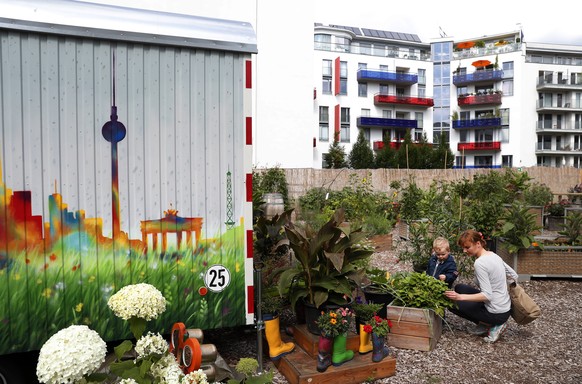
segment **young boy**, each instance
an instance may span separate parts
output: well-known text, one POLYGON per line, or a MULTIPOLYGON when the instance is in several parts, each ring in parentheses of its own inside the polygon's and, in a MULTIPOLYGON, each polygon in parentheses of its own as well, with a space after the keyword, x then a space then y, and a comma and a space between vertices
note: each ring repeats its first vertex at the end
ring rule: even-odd
POLYGON ((450 245, 447 239, 443 237, 437 237, 433 242, 433 253, 429 260, 426 273, 448 284, 449 288, 452 287, 453 282, 455 281, 458 275, 457 266, 453 256, 450 253, 450 245))

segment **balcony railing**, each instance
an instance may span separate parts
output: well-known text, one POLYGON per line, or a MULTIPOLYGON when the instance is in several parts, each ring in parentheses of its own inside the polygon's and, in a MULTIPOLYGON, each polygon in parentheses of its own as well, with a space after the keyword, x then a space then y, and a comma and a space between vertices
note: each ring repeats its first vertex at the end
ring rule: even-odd
POLYGON ((430 107, 434 106, 434 101, 432 98, 418 97, 398 95, 376 94, 374 97, 374 104, 395 104, 417 106, 430 107))
POLYGON ((457 60, 460 59, 491 55, 502 53, 507 53, 521 50, 521 43, 512 43, 501 46, 487 47, 480 48, 474 47, 469 49, 465 49, 458 51, 453 52, 453 58, 457 60))
POLYGON ((473 73, 469 74, 455 75, 453 77, 453 84, 457 86, 462 86, 470 84, 478 83, 483 82, 491 82, 502 81, 504 74, 502 70, 478 70, 473 73))
POLYGON ((410 85, 418 83, 418 75, 410 73, 403 73, 391 71, 382 70, 364 69, 359 69, 357 73, 357 81, 369 81, 386 83, 390 83, 402 85, 410 85))
POLYGON ((498 128, 501 127, 501 118, 480 118, 482 119, 459 120, 453 120, 453 126, 452 124, 453 129, 476 128, 485 128, 489 127, 490 128, 494 127, 498 128))
POLYGON ((557 100, 546 100, 540 99, 542 100, 537 100, 536 107, 536 111, 540 112, 545 111, 552 111, 552 110, 556 111, 575 112, 582 111, 582 102, 579 100, 574 100, 570 101, 564 100, 559 101, 557 100))
POLYGON ((577 83, 573 83, 566 78, 557 79, 552 76, 548 78, 542 77, 538 77, 536 89, 539 90, 582 90, 582 81, 578 81, 577 83))
POLYGON ((563 122, 554 122, 554 123, 547 121, 536 121, 536 131, 539 132, 555 133, 559 134, 568 133, 581 133, 577 131, 582 131, 582 123, 577 121, 572 124, 563 122))
POLYGON ((374 127, 383 128, 407 128, 414 129, 418 127, 418 123, 417 120, 401 119, 384 118, 368 117, 357 117, 357 127, 376 128, 374 127))
POLYGON ((493 141, 489 142, 470 142, 458 143, 457 151, 468 151, 489 150, 493 150, 497 151, 501 150, 501 142, 497 141, 493 141))
POLYGON ((502 93, 494 93, 493 94, 481 95, 469 95, 465 96, 463 95, 458 97, 458 106, 483 105, 498 105, 502 104, 502 93))
POLYGON ((430 52, 425 52, 415 51, 411 52, 409 48, 392 46, 384 44, 373 45, 371 48, 367 47, 353 46, 349 44, 340 44, 315 41, 314 46, 315 50, 330 51, 351 53, 371 56, 397 58, 404 59, 422 61, 431 61, 431 56, 430 52))

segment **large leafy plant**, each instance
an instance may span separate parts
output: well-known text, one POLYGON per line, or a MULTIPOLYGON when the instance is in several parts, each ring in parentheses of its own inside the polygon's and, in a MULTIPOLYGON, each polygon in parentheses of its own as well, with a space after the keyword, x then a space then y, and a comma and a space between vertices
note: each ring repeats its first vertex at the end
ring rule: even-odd
POLYGON ((289 223, 285 229, 296 263, 290 267, 279 270, 278 290, 281 295, 287 294, 294 309, 298 300, 302 299, 318 308, 325 302, 342 305, 347 303, 346 297, 351 297, 355 288, 361 285, 365 274, 365 269, 361 266, 366 263, 373 251, 361 245, 362 240, 367 236, 361 229, 352 229, 349 223, 345 222, 345 214, 343 209, 338 209, 329 220, 319 230, 315 230, 308 226, 304 228, 289 223))
POLYGON ((494 232, 494 236, 501 237, 504 241, 504 245, 511 254, 517 253, 520 248, 529 248, 534 241, 534 232, 542 228, 536 224, 536 215, 528 210, 530 208, 520 201, 514 201, 510 206, 506 208, 500 219, 500 228, 494 232))
POLYGON ((447 284, 424 273, 420 272, 399 272, 393 276, 392 281, 395 298, 391 305, 397 306, 430 309, 443 318, 446 308, 452 308, 455 306, 454 302, 445 297, 444 293, 448 288, 447 284))

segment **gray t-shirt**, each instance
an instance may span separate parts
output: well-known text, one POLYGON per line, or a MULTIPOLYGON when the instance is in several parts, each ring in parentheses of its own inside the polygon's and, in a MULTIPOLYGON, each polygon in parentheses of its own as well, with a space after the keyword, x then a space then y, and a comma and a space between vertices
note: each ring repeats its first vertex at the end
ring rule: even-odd
POLYGON ((489 251, 476 259, 474 263, 475 275, 479 288, 488 300, 484 303, 487 310, 491 313, 504 313, 510 310, 511 304, 507 286, 506 268, 503 260, 495 253, 489 251))

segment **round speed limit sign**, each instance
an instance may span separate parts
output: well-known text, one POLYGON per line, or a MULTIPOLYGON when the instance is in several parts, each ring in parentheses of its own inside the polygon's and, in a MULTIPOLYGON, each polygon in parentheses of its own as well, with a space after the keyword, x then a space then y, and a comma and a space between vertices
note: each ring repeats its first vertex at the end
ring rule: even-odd
POLYGON ((229 285, 230 281, 230 273, 228 269, 222 265, 212 265, 206 272, 204 276, 205 285, 210 291, 215 292, 219 292, 225 289, 229 285))

